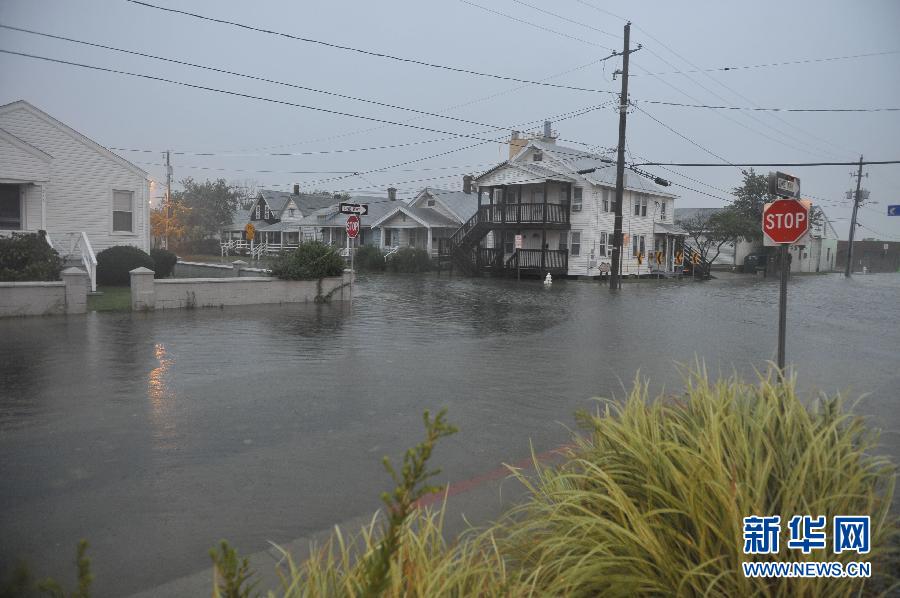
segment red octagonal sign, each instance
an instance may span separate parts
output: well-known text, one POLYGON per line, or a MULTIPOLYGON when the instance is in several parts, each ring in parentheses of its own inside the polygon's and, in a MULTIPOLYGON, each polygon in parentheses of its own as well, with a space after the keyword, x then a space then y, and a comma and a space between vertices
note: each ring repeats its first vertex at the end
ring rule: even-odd
POLYGON ((360 230, 360 218, 354 214, 349 216, 347 220, 346 227, 347 233, 350 238, 356 238, 360 230))
POLYGON ((783 244, 794 244, 805 235, 809 226, 809 207, 803 202, 793 199, 780 199, 766 205, 764 209, 762 226, 764 234, 774 243, 783 244))

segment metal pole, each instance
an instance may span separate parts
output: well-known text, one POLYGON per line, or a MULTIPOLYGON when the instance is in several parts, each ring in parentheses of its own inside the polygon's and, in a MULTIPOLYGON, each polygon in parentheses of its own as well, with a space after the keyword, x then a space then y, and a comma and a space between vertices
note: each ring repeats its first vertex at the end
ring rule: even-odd
POLYGON ((788 259, 788 245, 783 243, 780 247, 781 271, 779 303, 779 317, 778 344, 777 363, 779 370, 783 373, 785 366, 785 349, 786 327, 787 289, 789 268, 788 259))
POLYGON ((857 182, 851 221, 849 235, 847 261, 845 271, 845 277, 850 277, 852 272, 852 265, 853 245, 855 233, 858 208, 860 201, 861 182, 863 162, 863 157, 861 154, 859 163, 859 167, 857 175, 857 182))
POLYGON ((619 132, 617 154, 616 177, 616 204, 614 224, 614 243, 610 276, 610 290, 620 289, 620 261, 623 250, 622 233, 622 223, 624 188, 624 160, 626 132, 626 124, 628 101, 628 71, 630 51, 630 21, 624 26, 624 44, 622 72, 622 85, 619 112, 619 132))

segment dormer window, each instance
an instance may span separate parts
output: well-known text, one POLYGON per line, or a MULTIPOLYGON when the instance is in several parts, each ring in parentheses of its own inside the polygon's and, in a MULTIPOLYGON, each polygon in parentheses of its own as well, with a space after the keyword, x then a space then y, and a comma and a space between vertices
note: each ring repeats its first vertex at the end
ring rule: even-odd
POLYGON ((294 208, 289 208, 289 216, 292 217, 294 216, 295 210, 294 208))
POLYGON ((255 219, 257 220, 261 219, 261 206, 259 205, 257 205, 255 209, 255 219))
POLYGON ((266 220, 268 220, 272 218, 271 214, 271 210, 267 207, 265 212, 266 216, 266 220))
POLYGON ((539 162, 543 160, 542 152, 538 151, 537 151, 533 153, 533 161, 535 162, 539 162))
POLYGON ((430 207, 434 207, 436 202, 435 201, 434 199, 431 199, 427 201, 427 206, 430 207))

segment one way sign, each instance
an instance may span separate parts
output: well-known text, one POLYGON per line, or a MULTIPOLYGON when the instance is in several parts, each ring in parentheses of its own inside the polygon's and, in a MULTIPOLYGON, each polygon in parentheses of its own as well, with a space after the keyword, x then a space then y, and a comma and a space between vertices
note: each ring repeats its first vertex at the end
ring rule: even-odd
POLYGON ((888 208, 888 216, 900 216, 900 205, 889 205, 888 208))
POLYGON ((339 204, 339 212, 345 214, 367 215, 368 211, 368 204, 347 203, 343 202, 339 204))

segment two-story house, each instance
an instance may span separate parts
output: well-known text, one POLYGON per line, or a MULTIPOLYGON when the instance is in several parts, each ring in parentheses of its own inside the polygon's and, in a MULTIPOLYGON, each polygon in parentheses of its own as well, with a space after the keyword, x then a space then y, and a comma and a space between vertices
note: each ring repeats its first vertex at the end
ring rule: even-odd
MULTIPOLYGON (((597 154, 557 144, 547 122, 543 136, 521 137, 514 131, 509 146, 509 159, 473 179, 478 190, 476 212, 449 240, 454 264, 468 272, 488 271, 596 277, 608 270, 612 256, 615 208, 615 163, 597 154)), ((622 274, 634 275, 677 271, 675 256, 682 245, 685 233, 673 223, 675 195, 642 176, 626 171, 624 186, 622 274)))

